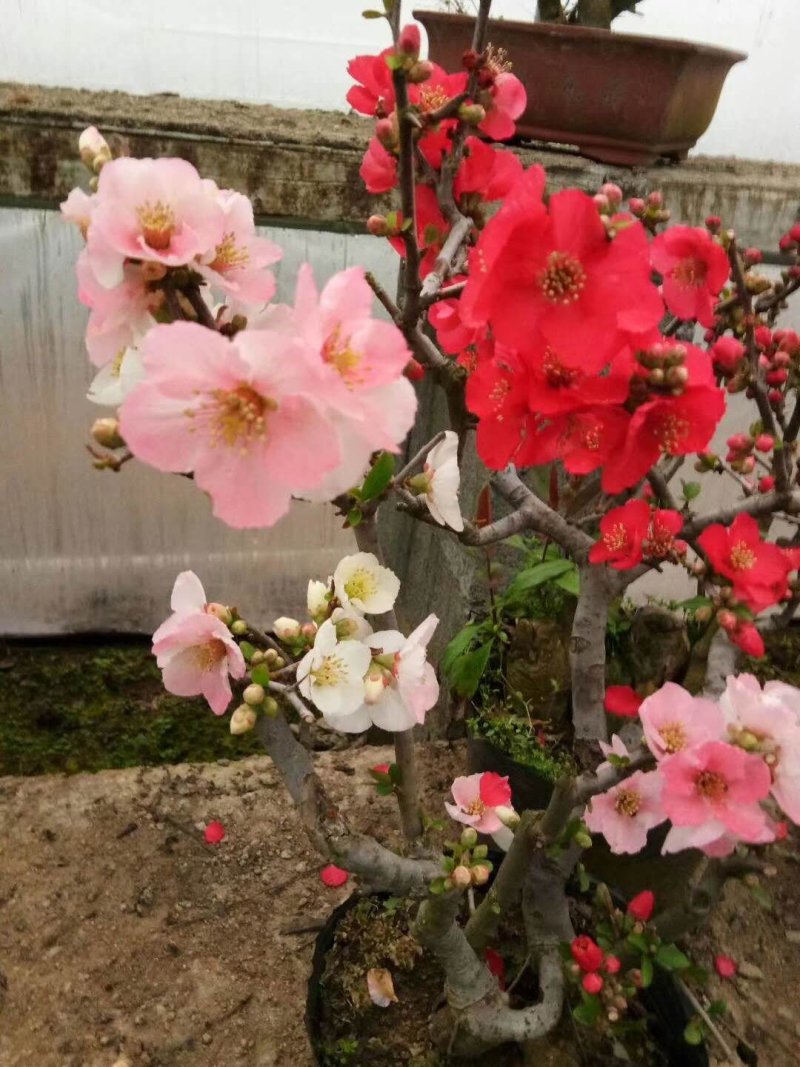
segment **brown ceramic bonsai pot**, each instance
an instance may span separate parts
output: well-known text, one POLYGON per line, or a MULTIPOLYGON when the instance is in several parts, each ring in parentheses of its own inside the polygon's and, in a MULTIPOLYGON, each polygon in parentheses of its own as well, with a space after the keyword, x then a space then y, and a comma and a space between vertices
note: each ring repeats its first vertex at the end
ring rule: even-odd
MULTIPOLYGON (((649 165, 660 157, 682 160, 710 124, 729 68, 747 57, 744 53, 677 40, 653 38, 582 27, 543 23, 491 20, 488 37, 493 46, 505 49, 528 94, 528 107, 516 125, 522 137, 577 146, 585 156, 603 162, 626 165, 649 165)), ((459 69, 464 51, 470 47, 474 18, 432 11, 413 11, 428 33, 430 58, 452 72, 459 69)))

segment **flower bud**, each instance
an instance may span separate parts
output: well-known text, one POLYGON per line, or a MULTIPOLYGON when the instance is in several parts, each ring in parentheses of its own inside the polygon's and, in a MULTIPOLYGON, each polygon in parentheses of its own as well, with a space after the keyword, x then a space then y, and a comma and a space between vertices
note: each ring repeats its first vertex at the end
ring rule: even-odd
POLYGON ((592 847, 592 838, 587 832, 580 830, 574 834, 574 841, 581 849, 587 849, 592 847))
POLYGON ((460 838, 460 844, 465 848, 472 848, 477 844, 478 838, 478 834, 474 827, 466 827, 462 832, 460 838))
POLYGON ((755 449, 761 452, 768 452, 773 449, 775 442, 771 434, 761 433, 755 440, 755 449))
POLYGON ((273 696, 268 696, 264 699, 263 710, 268 717, 273 718, 278 715, 279 707, 278 702, 273 696))
POLYGON ((602 991, 604 984, 603 978, 597 972, 591 972, 584 975, 582 982, 583 989, 590 995, 597 995, 602 991))
POLYGON ((471 125, 477 126, 486 119, 486 109, 479 104, 465 103, 458 108, 458 116, 461 121, 471 125))
POLYGON ((708 230, 713 234, 719 233, 722 225, 722 221, 720 217, 716 215, 708 215, 705 220, 705 224, 708 230))
POLYGON ((406 73, 406 80, 414 84, 418 84, 430 79, 434 72, 434 67, 432 63, 428 61, 421 61, 415 63, 406 73))
POLYGON ((247 622, 241 619, 238 619, 230 625, 231 632, 237 636, 243 636, 248 633, 249 628, 247 622))
POLYGON ((255 710, 247 704, 242 704, 233 711, 230 720, 230 731, 232 735, 240 735, 252 730, 256 723, 257 717, 255 710))
POLYGON ((462 889, 467 888, 472 884, 472 875, 469 868, 459 864, 451 873, 450 877, 455 887, 462 889))
POLYGON ((796 242, 800 242, 800 223, 795 223, 789 231, 789 235, 792 240, 796 242))
MULTIPOLYGON (((232 614, 229 607, 216 602, 211 602, 205 605, 205 612, 215 617, 229 627, 232 620, 232 614)), ((255 662, 255 654, 252 661, 255 662)))
POLYGON ((403 55, 417 57, 419 53, 421 45, 421 38, 419 26, 415 23, 405 25, 400 31, 397 40, 397 51, 403 55))
POLYGON ((81 160, 87 168, 97 174, 102 169, 103 165, 112 159, 111 151, 107 143, 96 127, 90 126, 81 133, 78 144, 79 153, 81 160))
POLYGON ((117 449, 123 447, 125 443, 119 432, 119 423, 117 419, 112 417, 103 417, 95 420, 90 431, 92 437, 100 446, 110 449, 117 449))
POLYGON ((259 683, 254 683, 247 686, 243 692, 243 699, 245 703, 251 706, 258 706, 262 704, 266 695, 264 688, 259 683))
POLYGON ((375 134, 380 143, 388 149, 394 147, 397 141, 397 123, 390 118, 384 118, 377 121, 375 128, 375 134))
POLYGON ((329 605, 329 584, 318 580, 310 580, 307 589, 307 609, 310 615, 317 621, 321 618, 327 616, 329 605))
POLYGON ((491 873, 489 868, 481 864, 479 864, 472 867, 470 872, 472 881, 477 887, 487 883, 491 873))
POLYGON ((765 493, 772 491, 775 486, 775 479, 770 475, 763 475, 758 483, 758 488, 760 492, 765 493))
POLYGON ((647 207, 659 209, 663 207, 663 194, 659 191, 651 191, 646 198, 647 207))
POLYGON ((605 182, 598 191, 607 198, 613 209, 616 209, 622 201, 623 194, 621 188, 616 184, 612 182, 605 182))
POLYGON ((473 859, 478 860, 482 860, 488 857, 488 845, 477 845, 473 850, 473 859))
POLYGON ((796 242, 788 233, 781 236, 779 243, 779 250, 782 252, 788 252, 794 249, 796 242))
POLYGON ((606 972, 612 975, 618 973, 621 968, 621 962, 619 958, 613 955, 606 956, 603 966, 606 972))
POLYGON ((317 630, 317 625, 312 622, 302 624, 300 629, 301 635, 305 638, 312 641, 315 637, 317 630))
POLYGON ((631 197, 628 202, 629 208, 632 214, 636 217, 640 217, 645 213, 646 207, 645 202, 642 198, 636 197, 631 197))
POLYGON ((502 805, 495 807, 495 813, 504 826, 513 829, 517 827, 520 821, 520 815, 513 807, 502 805))
POLYGON ((743 254, 744 260, 747 265, 754 265, 763 262, 763 254, 759 249, 752 247, 745 249, 743 254))
POLYGON ((735 614, 731 611, 727 609, 722 610, 717 612, 717 620, 720 626, 727 631, 731 631, 735 629, 737 624, 737 619, 735 614))
POLYGON ((386 220, 385 216, 379 215, 373 215, 368 218, 366 226, 368 232, 374 236, 383 237, 389 236, 391 232, 386 220))
POLYGON ((614 1023, 619 1020, 619 1014, 616 1008, 611 1007, 607 1013, 607 1017, 609 1022, 614 1023))
POLYGON ((749 474, 754 470, 756 463, 755 456, 750 455, 740 461, 739 466, 742 473, 749 474))
POLYGON ((708 605, 704 605, 697 608, 694 613, 694 617, 697 623, 704 624, 709 622, 712 616, 712 610, 708 605))
POLYGON ((425 367, 412 357, 406 365, 403 372, 406 378, 407 378, 411 381, 421 381, 425 376, 425 367))
POLYGON ((374 704, 378 702, 384 694, 385 688, 385 684, 384 677, 382 672, 376 672, 368 675, 364 682, 365 690, 364 700, 368 704, 374 704))
POLYGON ((291 641, 295 640, 300 636, 301 630, 301 626, 298 620, 288 617, 280 617, 273 622, 273 631, 279 640, 284 641, 291 641))
POLYGON ((611 209, 610 203, 608 197, 601 193, 598 193, 593 196, 593 201, 601 214, 608 214, 611 209))

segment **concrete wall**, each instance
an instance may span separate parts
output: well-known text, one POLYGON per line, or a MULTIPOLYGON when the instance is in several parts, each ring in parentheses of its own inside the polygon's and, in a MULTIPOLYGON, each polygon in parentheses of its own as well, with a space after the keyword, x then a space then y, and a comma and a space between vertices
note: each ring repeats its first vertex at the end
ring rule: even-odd
MULTIPOLYGON (((345 68, 351 55, 379 49, 386 41, 385 23, 359 18, 369 0, 296 0, 289 4, 276 0, 234 0, 222 6, 215 0, 137 0, 129 5, 113 0, 3 0, 0 42, 0 71, 5 79, 78 88, 119 89, 137 93, 173 92, 188 96, 266 102, 289 107, 342 107, 349 83, 345 68)), ((698 145, 698 153, 800 162, 796 50, 800 34, 800 4, 795 0, 643 0, 640 15, 625 15, 614 25, 619 31, 685 38, 750 52, 750 60, 731 71, 714 123, 698 145)), ((493 11, 499 16, 528 19, 535 13, 536 0, 495 0, 493 11)), ((403 0, 406 14, 415 6, 437 8, 436 0, 403 0)))

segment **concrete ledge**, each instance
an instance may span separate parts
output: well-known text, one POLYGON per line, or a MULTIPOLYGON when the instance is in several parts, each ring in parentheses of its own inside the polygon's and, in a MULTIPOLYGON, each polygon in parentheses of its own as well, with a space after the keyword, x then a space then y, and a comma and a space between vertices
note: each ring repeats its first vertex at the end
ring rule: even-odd
MULTIPOLYGON (((135 155, 177 155, 192 161, 202 173, 250 195, 261 221, 323 229, 363 231, 364 218, 381 206, 381 200, 366 194, 357 170, 373 124, 359 116, 332 112, 290 110, 226 101, 189 100, 170 94, 146 96, 0 83, 0 203, 54 207, 74 185, 85 183, 85 172, 76 157, 76 133, 90 123, 99 126, 106 135, 125 137, 135 155)), ((552 189, 575 186, 593 191, 605 180, 616 180, 630 196, 659 187, 665 194, 676 220, 701 220, 706 214, 717 214, 748 243, 769 252, 800 211, 800 165, 698 156, 682 164, 630 170, 594 163, 568 151, 554 151, 552 146, 514 146, 526 164, 537 161, 547 168, 552 189)))

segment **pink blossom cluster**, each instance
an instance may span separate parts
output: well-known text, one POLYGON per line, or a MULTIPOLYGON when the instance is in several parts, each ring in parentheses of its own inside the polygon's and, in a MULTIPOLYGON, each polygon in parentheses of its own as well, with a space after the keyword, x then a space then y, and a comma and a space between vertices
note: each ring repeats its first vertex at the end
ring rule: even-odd
MULTIPOLYGON (((646 744, 656 761, 655 770, 634 772, 606 792, 594 797, 584 817, 589 830, 603 834, 614 853, 636 853, 644 847, 650 830, 668 820, 671 824, 662 848, 663 854, 696 848, 713 857, 729 855, 739 843, 758 845, 769 843, 785 833, 782 816, 800 823, 800 690, 780 682, 767 682, 763 689, 755 677, 747 674, 728 677, 726 689, 718 702, 692 695, 671 681, 643 701, 638 712, 646 744)), ((616 735, 611 745, 602 746, 615 765, 623 765, 629 753, 616 735)))
POLYGON ((310 267, 301 267, 293 306, 269 304, 276 287, 268 266, 282 255, 277 245, 256 235, 251 203, 238 193, 220 189, 183 160, 118 158, 103 163, 94 194, 73 190, 61 210, 80 227, 87 241, 78 263, 80 299, 91 308, 86 340, 91 360, 101 369, 89 395, 100 403, 121 404, 118 425, 132 455, 159 470, 187 474, 211 497, 214 514, 232 527, 268 527, 285 515, 292 497, 327 501, 360 483, 375 450, 397 451, 413 422, 417 398, 404 372, 412 357, 398 328, 372 316, 372 292, 360 267, 341 271, 318 293, 310 267), (229 301, 213 313, 212 293, 229 301))

